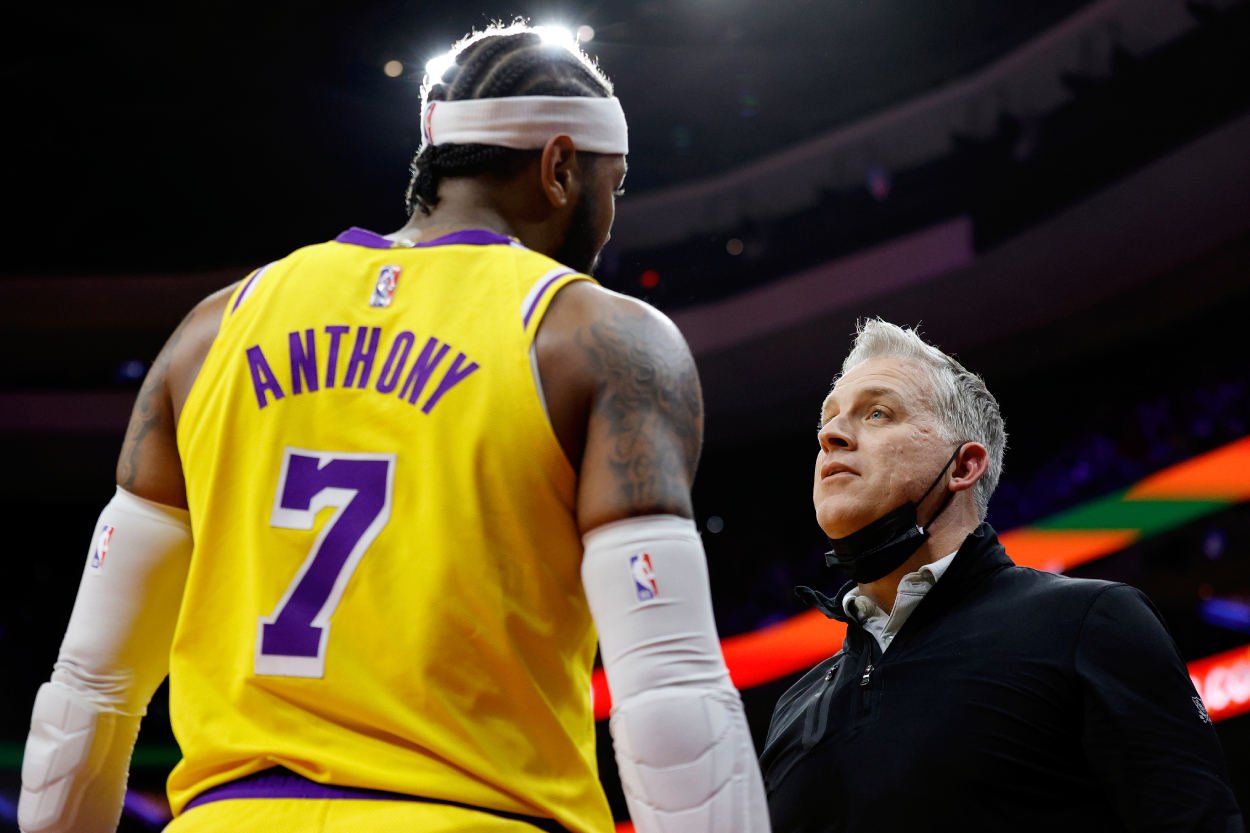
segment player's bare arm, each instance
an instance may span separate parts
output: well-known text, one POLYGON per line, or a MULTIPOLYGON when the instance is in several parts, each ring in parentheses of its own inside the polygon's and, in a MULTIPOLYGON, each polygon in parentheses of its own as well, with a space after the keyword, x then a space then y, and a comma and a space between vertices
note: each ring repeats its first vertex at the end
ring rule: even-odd
POLYGON ((641 304, 617 302, 611 313, 591 323, 578 336, 587 358, 599 379, 588 434, 589 454, 583 459, 583 481, 597 491, 584 491, 580 515, 587 517, 609 510, 604 504, 616 504, 614 514, 672 514, 691 518, 690 491, 702 443, 702 402, 697 373, 687 347, 673 325, 641 304), (615 488, 615 500, 597 492, 615 488))
POLYGON ((702 444, 703 410, 697 371, 685 341, 671 321, 646 304, 581 281, 567 286, 556 298, 543 323, 537 338, 539 369, 556 433, 571 463, 580 473, 577 520, 583 532, 615 520, 652 514, 692 517, 690 492, 702 444))
POLYGON ((134 406, 117 466, 116 481, 118 485, 135 495, 154 502, 183 509, 187 508, 184 480, 176 442, 177 419, 217 333, 229 298, 237 283, 212 294, 190 311, 167 341, 145 379, 134 406))

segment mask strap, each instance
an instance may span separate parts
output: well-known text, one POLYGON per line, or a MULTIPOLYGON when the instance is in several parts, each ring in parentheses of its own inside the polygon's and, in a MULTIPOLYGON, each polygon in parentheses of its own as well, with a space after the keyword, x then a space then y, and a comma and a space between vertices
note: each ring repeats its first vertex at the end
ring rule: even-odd
MULTIPOLYGON (((946 472, 957 457, 964 444, 960 444, 956 449, 952 456, 947 462, 935 480, 916 504, 917 509, 943 478, 946 472)), ((947 507, 953 498, 954 493, 949 491, 947 497, 938 510, 931 517, 928 523, 923 526, 916 526, 923 533, 927 527, 932 525, 947 507)))

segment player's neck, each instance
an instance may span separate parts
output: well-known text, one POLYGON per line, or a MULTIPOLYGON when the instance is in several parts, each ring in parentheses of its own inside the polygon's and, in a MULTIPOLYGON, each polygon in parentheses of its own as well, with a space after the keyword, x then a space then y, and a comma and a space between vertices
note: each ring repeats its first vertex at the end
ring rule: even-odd
POLYGON ((526 199, 531 195, 512 194, 507 186, 487 188, 478 179, 449 179, 441 183, 438 203, 428 215, 418 209, 400 231, 385 236, 389 239, 405 241, 412 244, 432 240, 454 232, 469 229, 484 229, 515 238, 529 249, 549 255, 558 249, 562 237, 553 233, 549 206, 526 199))
POLYGON ((402 240, 410 244, 429 241, 459 231, 469 229, 482 229, 509 236, 516 237, 514 229, 500 217, 488 212, 447 212, 437 211, 430 217, 417 210, 401 230, 385 235, 387 239, 402 240))

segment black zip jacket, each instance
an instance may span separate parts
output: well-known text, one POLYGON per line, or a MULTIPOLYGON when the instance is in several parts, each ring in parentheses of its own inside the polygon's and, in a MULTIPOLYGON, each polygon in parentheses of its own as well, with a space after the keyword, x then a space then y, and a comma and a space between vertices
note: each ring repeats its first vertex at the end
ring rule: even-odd
POLYGON ((841 604, 849 583, 831 599, 803 587, 799 591, 828 616, 849 624, 843 650, 806 674, 777 702, 762 760, 774 832, 833 831, 860 833, 967 831, 1074 833, 1081 831, 1244 831, 1217 736, 1190 681, 1185 664, 1154 607, 1142 593, 1124 584, 1075 579, 1013 565, 989 524, 982 524, 964 543, 949 568, 912 613, 883 656, 873 636, 845 615, 841 604))

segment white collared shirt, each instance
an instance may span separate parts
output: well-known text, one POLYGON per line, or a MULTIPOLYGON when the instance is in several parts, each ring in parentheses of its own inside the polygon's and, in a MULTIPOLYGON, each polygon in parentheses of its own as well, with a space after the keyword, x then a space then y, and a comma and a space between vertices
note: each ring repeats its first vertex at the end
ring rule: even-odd
POLYGON ((872 601, 860 595, 860 588, 857 586, 848 591, 843 600, 843 608, 847 615, 855 620, 876 639, 883 653, 887 650, 893 639, 929 590, 937 583, 957 555, 958 550, 933 563, 922 566, 918 571, 907 574, 900 581, 895 602, 892 611, 888 614, 872 601))

